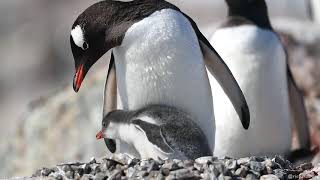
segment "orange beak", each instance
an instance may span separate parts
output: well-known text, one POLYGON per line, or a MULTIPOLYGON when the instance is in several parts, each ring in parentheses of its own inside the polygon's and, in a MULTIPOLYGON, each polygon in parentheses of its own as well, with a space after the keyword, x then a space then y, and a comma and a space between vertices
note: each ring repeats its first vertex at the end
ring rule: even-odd
POLYGON ((80 88, 82 82, 84 78, 85 73, 84 70, 84 66, 82 63, 78 68, 74 77, 73 82, 73 88, 75 92, 78 92, 80 88))
POLYGON ((103 132, 101 131, 97 133, 96 138, 97 140, 98 138, 98 140, 103 138, 103 132))

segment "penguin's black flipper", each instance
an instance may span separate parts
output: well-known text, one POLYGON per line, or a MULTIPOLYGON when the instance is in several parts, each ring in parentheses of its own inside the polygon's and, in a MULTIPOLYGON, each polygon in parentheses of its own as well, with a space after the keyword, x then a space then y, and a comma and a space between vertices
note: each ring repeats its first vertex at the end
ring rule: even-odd
POLYGON ((311 146, 310 133, 308 119, 304 101, 302 93, 296 84, 289 66, 287 65, 288 88, 289 95, 289 99, 291 114, 293 115, 292 119, 293 118, 298 137, 299 143, 301 149, 309 150, 311 146))
POLYGON ((138 129, 145 133, 149 141, 161 151, 168 154, 171 153, 175 152, 174 151, 170 146, 163 135, 161 130, 160 126, 143 121, 139 119, 135 119, 137 120, 132 120, 132 125, 133 123, 136 127, 138 129))
POLYGON ((112 139, 109 139, 105 138, 104 141, 108 149, 111 153, 115 153, 116 151, 116 141, 112 139))
POLYGON ((250 124, 250 115, 249 108, 246 101, 245 97, 237 82, 228 67, 220 56, 211 45, 202 33, 201 33, 196 24, 190 17, 183 13, 184 15, 190 22, 197 35, 199 42, 204 58, 206 66, 210 72, 215 78, 219 83, 229 98, 233 105, 236 111, 240 118, 242 124, 245 129, 248 129, 250 124))
MULTIPOLYGON (((101 117, 104 117, 110 112, 117 109, 117 93, 116 74, 116 69, 115 67, 114 56, 112 52, 109 64, 107 77, 105 85, 104 96, 103 112, 103 116, 101 117)), ((115 153, 116 151, 116 144, 115 140, 111 139, 107 139, 105 138, 104 140, 107 147, 111 153, 115 153)))

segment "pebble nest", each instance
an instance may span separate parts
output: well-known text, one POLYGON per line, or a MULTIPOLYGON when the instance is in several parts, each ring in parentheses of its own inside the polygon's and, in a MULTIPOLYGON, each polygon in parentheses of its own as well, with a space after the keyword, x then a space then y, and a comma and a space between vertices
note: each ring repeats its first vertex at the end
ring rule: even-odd
POLYGON ((132 159, 125 155, 121 154, 102 158, 97 160, 93 157, 89 163, 80 163, 80 162, 60 164, 52 168, 43 168, 36 171, 32 177, 36 179, 41 178, 61 180, 64 179, 102 180, 106 179, 111 180, 140 179, 155 179, 159 180, 188 179, 192 180, 195 179, 227 179, 246 179, 250 180, 259 179, 279 179, 283 180, 290 179, 320 179, 317 175, 318 175, 320 168, 313 167, 311 163, 308 163, 295 167, 291 163, 280 156, 276 156, 272 158, 264 157, 249 157, 237 159, 228 158, 218 159, 214 157, 202 157, 195 160, 155 160, 151 159, 147 160, 132 159))

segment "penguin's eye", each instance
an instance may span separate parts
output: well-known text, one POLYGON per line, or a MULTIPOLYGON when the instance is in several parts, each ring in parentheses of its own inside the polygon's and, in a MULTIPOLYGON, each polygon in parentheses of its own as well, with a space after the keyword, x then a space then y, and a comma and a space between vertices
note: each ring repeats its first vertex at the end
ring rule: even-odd
POLYGON ((88 43, 86 42, 84 42, 82 48, 83 50, 87 50, 89 47, 88 43))
POLYGON ((106 127, 106 123, 101 124, 104 126, 102 127, 106 127))

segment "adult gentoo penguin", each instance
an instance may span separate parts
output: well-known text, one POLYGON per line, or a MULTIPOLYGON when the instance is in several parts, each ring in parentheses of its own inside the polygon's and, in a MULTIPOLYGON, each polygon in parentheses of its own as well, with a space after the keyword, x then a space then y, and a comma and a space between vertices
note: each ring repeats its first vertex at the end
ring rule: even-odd
MULTIPOLYGON (((213 112, 212 97, 209 82, 205 67, 205 63, 218 80, 230 98, 239 116, 244 128, 248 129, 250 120, 249 110, 243 94, 230 71, 218 54, 199 30, 195 22, 175 6, 163 0, 136 0, 125 2, 110 0, 106 0, 97 3, 88 8, 77 18, 72 27, 70 42, 75 61, 76 72, 74 79, 74 90, 78 91, 85 76, 90 68, 103 54, 112 49, 112 57, 114 64, 114 70, 108 72, 114 75, 108 76, 105 95, 106 99, 104 109, 105 114, 111 111, 116 105, 117 109, 136 110, 151 104, 163 104, 176 107, 193 116, 195 121, 203 131, 208 139, 211 150, 214 146, 215 126, 213 112)), ((107 144, 115 144, 106 139, 107 144)))
POLYGON ((268 17, 267 6, 264 0, 226 0, 228 7, 228 19, 213 35, 210 42, 225 61, 242 89, 246 98, 250 108, 251 119, 250 130, 244 131, 238 121, 238 118, 229 100, 217 82, 213 77, 209 77, 212 88, 216 123, 216 137, 214 154, 218 156, 225 156, 238 157, 256 155, 272 155, 277 154, 288 155, 291 148, 292 128, 291 117, 295 120, 299 134, 301 146, 307 148, 310 144, 306 113, 302 96, 295 83, 287 63, 287 57, 286 52, 278 36, 273 30, 268 17))
POLYGON ((150 105, 136 111, 130 111, 118 110, 110 112, 109 114, 105 116, 102 122, 102 130, 96 135, 97 139, 105 138, 114 139, 120 139, 128 144, 132 144, 139 154, 142 159, 146 159, 150 158, 157 159, 165 159, 169 158, 174 159, 195 159, 200 157, 212 155, 212 151, 208 145, 206 137, 199 127, 193 121, 191 116, 184 112, 176 108, 162 105, 150 105))

